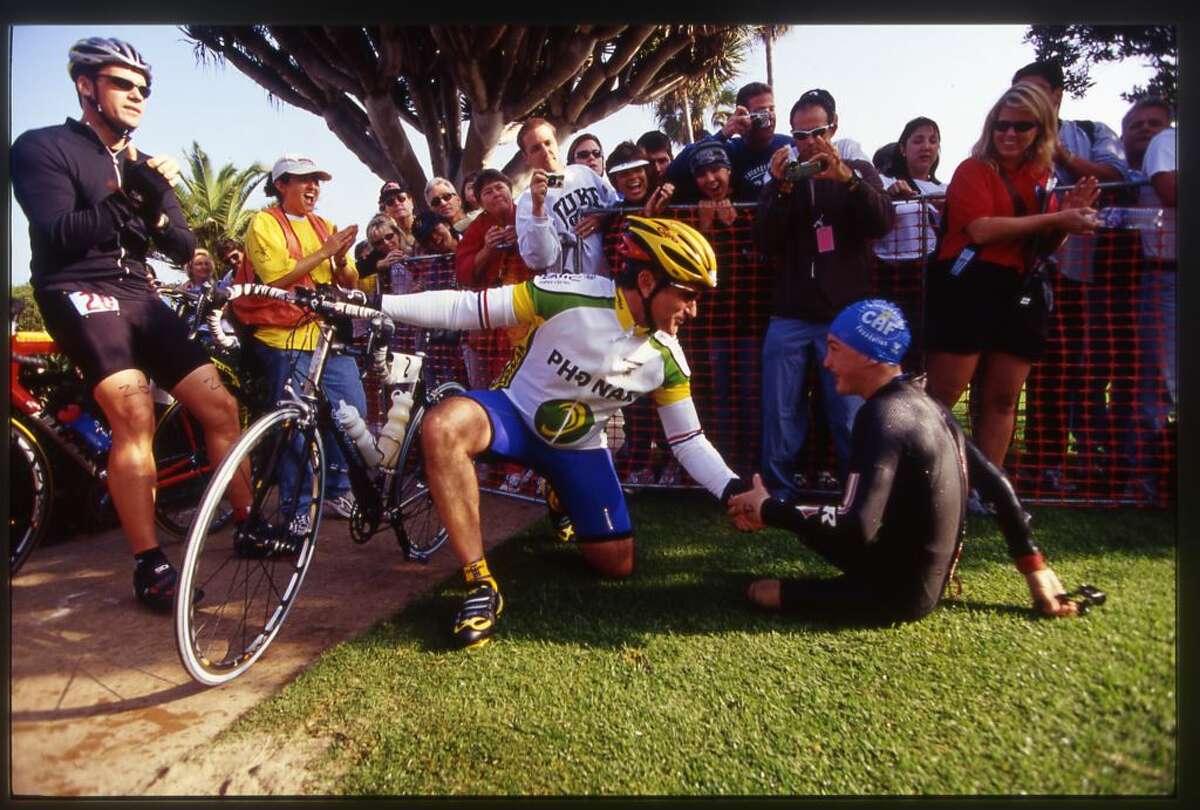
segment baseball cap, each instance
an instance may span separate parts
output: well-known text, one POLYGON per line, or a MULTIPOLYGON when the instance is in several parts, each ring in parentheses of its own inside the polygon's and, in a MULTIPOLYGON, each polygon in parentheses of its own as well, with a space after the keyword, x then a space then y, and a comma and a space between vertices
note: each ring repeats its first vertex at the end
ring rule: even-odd
POLYGON ((381 188, 379 194, 379 202, 382 203, 386 197, 395 194, 407 194, 406 190, 399 182, 393 181, 387 181, 381 188))
POLYGON ((689 160, 689 169, 693 175, 700 169, 706 166, 715 165, 731 168, 731 162, 727 151, 723 146, 715 144, 709 144, 700 147, 693 153, 689 160))
POLYGON ((868 358, 884 363, 899 365, 911 342, 911 334, 907 323, 900 309, 893 303, 880 299, 871 299, 856 302, 844 308, 830 325, 829 334, 868 358))
POLYGON ((328 181, 333 178, 329 173, 319 168, 314 160, 306 156, 286 154, 276 161, 271 172, 271 178, 272 182, 278 179, 285 174, 297 176, 307 176, 316 175, 323 181, 328 181))

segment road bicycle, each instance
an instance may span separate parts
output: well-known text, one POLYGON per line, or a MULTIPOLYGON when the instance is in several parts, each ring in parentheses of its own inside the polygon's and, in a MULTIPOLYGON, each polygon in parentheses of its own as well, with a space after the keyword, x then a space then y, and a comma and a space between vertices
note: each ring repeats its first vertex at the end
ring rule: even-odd
MULTIPOLYGON (((107 486, 107 458, 110 441, 107 422, 78 369, 68 361, 47 332, 17 330, 16 324, 24 303, 14 299, 10 313, 10 499, 9 532, 10 576, 15 576, 51 529, 53 508, 59 478, 82 478, 83 508, 71 510, 76 515, 85 514, 91 524, 102 524, 112 518, 111 498, 107 486)), ((169 533, 182 539, 211 470, 199 424, 175 403, 167 407, 155 426, 154 447, 157 470, 156 522, 169 533)), ((243 403, 251 401, 250 386, 243 384, 233 357, 222 360, 215 347, 210 351, 228 386, 243 403)), ((195 312, 197 325, 206 305, 205 296, 161 287, 159 295, 179 309, 195 312)), ((192 339, 200 339, 197 326, 192 328, 192 339)), ((78 491, 74 479, 68 490, 78 491)))
POLYGON ((353 541, 363 543, 389 526, 407 559, 424 562, 447 541, 427 485, 419 436, 426 410, 444 398, 465 391, 458 382, 435 383, 424 364, 424 353, 392 353, 389 344, 395 326, 382 312, 343 300, 334 291, 298 289, 290 292, 260 284, 233 285, 224 292, 231 300, 243 295, 260 295, 289 302, 323 318, 307 372, 298 388, 289 379, 276 406, 252 423, 216 469, 195 513, 181 570, 174 618, 177 647, 183 666, 195 681, 211 686, 228 682, 248 670, 276 638, 296 599, 312 561, 319 530, 325 484, 326 452, 321 433, 333 434, 348 464, 356 504, 348 523, 353 541), (369 465, 348 433, 335 422, 333 406, 320 386, 329 358, 338 355, 359 356, 385 380, 382 393, 389 400, 394 391, 413 396, 408 425, 394 460, 369 465), (249 475, 253 501, 247 517, 233 525, 222 525, 214 519, 229 507, 227 492, 237 476, 249 475), (338 340, 332 318, 344 316, 368 321, 364 346, 351 345, 338 340))

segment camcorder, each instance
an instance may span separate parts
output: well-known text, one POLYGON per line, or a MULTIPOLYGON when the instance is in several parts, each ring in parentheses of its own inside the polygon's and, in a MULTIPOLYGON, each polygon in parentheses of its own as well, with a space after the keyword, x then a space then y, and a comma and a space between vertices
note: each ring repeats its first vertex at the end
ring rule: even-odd
POLYGON ((749 112, 752 129, 759 129, 771 127, 771 120, 772 114, 768 111, 749 112))
POLYGON ((549 188, 562 188, 564 183, 565 175, 562 173, 546 173, 547 183, 549 188))
POLYGON ((1087 583, 1083 583, 1075 590, 1064 594, 1060 594, 1057 598, 1062 602, 1074 601, 1076 605, 1078 614, 1083 615, 1087 614, 1093 606, 1097 606, 1105 604, 1107 596, 1104 592, 1087 583))
POLYGON ((817 159, 802 162, 796 161, 790 161, 784 165, 784 178, 789 182, 795 182, 810 177, 819 173, 824 169, 824 165, 822 161, 817 159))

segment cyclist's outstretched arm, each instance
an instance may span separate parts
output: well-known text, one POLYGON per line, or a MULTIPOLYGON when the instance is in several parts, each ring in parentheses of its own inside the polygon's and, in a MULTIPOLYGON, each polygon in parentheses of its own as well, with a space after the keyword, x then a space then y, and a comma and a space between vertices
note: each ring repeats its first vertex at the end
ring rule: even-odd
POLYGON ((703 433, 691 395, 658 406, 658 413, 671 451, 690 476, 724 504, 730 495, 743 491, 747 488, 740 479, 726 464, 720 454, 703 433))

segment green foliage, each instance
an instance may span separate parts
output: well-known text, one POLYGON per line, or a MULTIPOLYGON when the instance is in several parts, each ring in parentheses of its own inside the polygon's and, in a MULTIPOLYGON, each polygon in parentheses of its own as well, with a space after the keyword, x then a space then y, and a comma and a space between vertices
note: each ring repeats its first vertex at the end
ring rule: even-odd
POLYGON ((19 330, 28 331, 41 331, 45 329, 42 317, 32 294, 32 288, 30 284, 11 287, 11 301, 14 303, 19 300, 24 303, 23 309, 18 317, 17 326, 19 330))
POLYGON ((206 248, 216 257, 215 246, 223 237, 241 241, 252 217, 257 209, 246 205, 249 197, 267 175, 267 170, 257 163, 240 170, 230 162, 214 172, 209 156, 194 141, 187 155, 187 164, 181 176, 183 181, 177 191, 188 225, 196 235, 198 247, 206 248))
POLYGON ((1034 44, 1038 60, 1060 61, 1064 66, 1066 90, 1074 97, 1079 98, 1094 83, 1089 77, 1090 68, 1096 64, 1137 58, 1156 72, 1145 87, 1135 86, 1121 96, 1126 100, 1131 101, 1146 95, 1157 95, 1166 98, 1174 108, 1177 102, 1177 72, 1178 50, 1175 26, 1074 25, 1034 25, 1029 27, 1023 41, 1034 44))
POLYGON ((640 495, 631 501, 639 538, 637 571, 628 581, 601 581, 584 568, 576 548, 555 546, 543 521, 488 557, 508 603, 496 642, 473 654, 448 649, 448 628, 464 592, 458 577, 362 637, 333 649, 275 698, 252 711, 233 732, 264 731, 287 738, 306 733, 334 741, 312 771, 312 792, 358 795, 634 794, 693 795, 1166 794, 1176 789, 1174 521, 1167 513, 1037 510, 1038 539, 1068 588, 1087 580, 1109 592, 1108 603, 1082 618, 1056 621, 1036 617, 993 521, 971 521, 961 571, 965 591, 920 622, 892 627, 835 627, 756 612, 744 603, 744 588, 753 577, 831 574, 831 568, 789 534, 773 531, 747 536, 731 532, 719 507, 676 495, 640 495))

